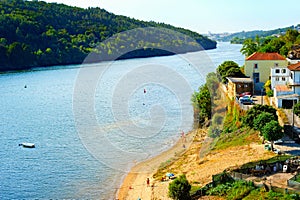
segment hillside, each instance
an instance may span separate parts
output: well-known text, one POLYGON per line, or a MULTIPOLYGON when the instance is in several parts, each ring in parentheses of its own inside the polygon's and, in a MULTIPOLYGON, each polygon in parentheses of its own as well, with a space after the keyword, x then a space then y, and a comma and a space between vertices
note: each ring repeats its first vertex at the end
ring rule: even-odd
POLYGON ((23 69, 40 66, 48 66, 53 65, 82 63, 88 54, 92 52, 95 62, 105 60, 164 55, 170 55, 176 53, 185 53, 185 52, 216 48, 216 42, 209 39, 197 33, 184 29, 161 23, 142 21, 123 16, 116 15, 99 8, 90 8, 86 9, 53 3, 46 3, 41 1, 3 0, 0 3, 0 71, 9 70, 23 69), (147 27, 154 27, 150 29, 139 29, 135 31, 126 32, 125 31, 147 27), (114 35, 123 31, 123 33, 115 36, 114 35), (112 40, 106 40, 113 36, 112 40))
POLYGON ((296 25, 298 26, 292 26, 283 28, 279 28, 272 30, 262 31, 264 30, 245 31, 238 32, 234 33, 222 34, 211 34, 210 37, 211 38, 218 41, 222 41, 227 42, 232 41, 235 43, 243 43, 244 39, 248 38, 252 38, 253 39, 257 36, 261 37, 265 37, 275 35, 281 34, 285 33, 288 29, 297 29, 297 31, 300 27, 300 25, 296 25))

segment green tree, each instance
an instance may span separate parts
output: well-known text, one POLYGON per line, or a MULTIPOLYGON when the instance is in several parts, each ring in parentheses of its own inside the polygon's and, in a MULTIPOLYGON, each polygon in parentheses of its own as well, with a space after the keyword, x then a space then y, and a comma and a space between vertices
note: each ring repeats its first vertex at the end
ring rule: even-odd
POLYGON ((99 8, 90 8, 86 9, 73 7, 61 4, 47 3, 40 1, 8 0, 4 0, 0 2, 1 13, 0 18, 0 45, 2 45, 0 51, 1 71, 7 70, 22 69, 29 67, 82 63, 87 54, 98 51, 98 61, 113 59, 120 51, 126 47, 132 47, 132 49, 140 49, 142 50, 129 55, 125 58, 146 57, 161 55, 170 55, 174 53, 183 53, 205 49, 212 49, 216 47, 216 42, 195 32, 185 29, 175 27, 167 24, 141 21, 122 16, 115 15, 99 8), (125 33, 121 34, 111 41, 106 40, 112 36, 124 31, 136 29, 142 27, 153 27, 158 29, 141 29, 129 35, 125 33), (166 49, 170 51, 163 51, 160 49, 166 49), (95 48, 101 46, 100 50, 95 48), (46 50, 51 48, 51 52, 46 50), (193 40, 188 39, 190 36, 193 40))
POLYGON ((211 96, 216 96, 217 92, 216 94, 219 85, 219 81, 217 77, 216 73, 212 72, 208 74, 207 73, 206 79, 206 83, 209 90, 211 94, 211 96))
POLYGON ((278 117, 276 113, 276 109, 271 106, 266 105, 262 105, 258 104, 256 105, 255 105, 250 109, 247 111, 244 117, 242 117, 243 124, 244 124, 250 127, 250 128, 254 128, 254 119, 260 114, 264 112, 271 113, 269 114, 273 115, 275 120, 278 120, 278 117))
POLYGON ((286 31, 286 33, 282 38, 286 43, 289 42, 290 42, 294 43, 297 39, 298 35, 299 37, 299 32, 296 30, 290 29, 286 31))
POLYGON ((8 63, 7 52, 7 48, 3 45, 0 44, 0 65, 6 65, 4 64, 8 63))
POLYGON ((29 67, 34 61, 34 57, 31 51, 30 50, 28 45, 19 43, 20 42, 15 42, 10 45, 7 51, 7 55, 10 63, 15 69, 21 69, 29 67))
POLYGON ((181 175, 178 177, 169 184, 169 197, 175 200, 189 200, 191 199, 189 191, 190 191, 191 187, 191 186, 186 178, 186 176, 185 175, 181 175))
POLYGON ((254 39, 248 38, 250 39, 246 39, 243 44, 241 50, 240 50, 243 55, 248 56, 249 56, 254 53, 258 51, 258 44, 254 41, 252 40, 254 39))
POLYGON ((241 68, 238 65, 238 64, 233 61, 225 61, 220 65, 218 66, 217 71, 217 75, 220 81, 224 82, 222 83, 227 83, 227 81, 226 77, 245 77, 245 75, 241 72, 241 68))
POLYGON ((212 105, 210 92, 206 84, 200 86, 198 92, 194 92, 193 96, 192 94, 192 100, 191 98, 194 107, 195 113, 198 113, 198 120, 199 124, 202 124, 206 120, 211 118, 211 113, 212 105))
POLYGON ((280 52, 280 50, 285 44, 286 43, 281 40, 282 39, 276 38, 274 38, 272 39, 258 50, 261 52, 270 53, 276 52, 280 52))
POLYGON ((273 145, 274 141, 275 141, 283 137, 284 134, 282 130, 284 129, 280 126, 280 125, 278 121, 273 120, 264 125, 261 131, 264 138, 269 141, 271 142, 271 148, 273 152, 273 145))
POLYGON ((263 112, 258 115, 258 116, 254 118, 253 123, 253 127, 256 131, 257 130, 261 131, 264 126, 265 125, 269 122, 273 120, 275 121, 276 120, 273 114, 267 112, 263 112))

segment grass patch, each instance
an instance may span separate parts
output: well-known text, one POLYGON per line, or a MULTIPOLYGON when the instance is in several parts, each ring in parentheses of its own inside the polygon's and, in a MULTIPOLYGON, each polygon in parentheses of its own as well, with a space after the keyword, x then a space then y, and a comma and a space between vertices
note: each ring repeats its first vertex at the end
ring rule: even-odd
POLYGON ((220 184, 215 187, 211 188, 207 191, 206 190, 206 194, 214 196, 219 196, 229 200, 241 200, 239 199, 248 200, 259 199, 272 200, 274 199, 279 200, 283 199, 284 200, 296 200, 300 199, 300 195, 296 193, 292 193, 286 194, 282 192, 268 191, 266 191, 264 187, 259 188, 254 186, 255 185, 251 182, 243 181, 237 181, 233 182, 229 182, 222 184, 220 184))
POLYGON ((191 196, 196 194, 197 191, 200 190, 201 187, 199 186, 193 186, 192 184, 191 188, 190 192, 189 192, 191 196))
POLYGON ((161 178, 164 177, 167 171, 166 169, 175 162, 176 158, 174 157, 170 159, 169 159, 166 161, 160 164, 159 168, 158 169, 154 175, 153 174, 153 178, 155 178, 157 180, 163 179, 161 178))
POLYGON ((297 174, 295 177, 294 181, 299 182, 300 184, 300 174, 297 174))
POLYGON ((225 133, 221 134, 219 138, 216 139, 214 147, 215 150, 221 150, 225 149, 229 147, 240 146, 251 144, 251 143, 256 142, 258 143, 260 141, 258 132, 248 128, 242 128, 240 129, 230 133, 225 133))

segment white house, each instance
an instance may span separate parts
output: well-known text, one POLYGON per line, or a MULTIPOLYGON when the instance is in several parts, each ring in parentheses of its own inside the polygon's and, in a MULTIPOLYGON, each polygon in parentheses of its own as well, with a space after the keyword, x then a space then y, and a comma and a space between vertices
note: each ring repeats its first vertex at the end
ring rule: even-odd
POLYGON ((274 101, 275 105, 279 108, 292 108, 294 104, 298 102, 299 101, 300 91, 300 62, 296 63, 288 66, 286 70, 282 70, 285 68, 277 69, 276 67, 272 68, 271 73, 271 84, 272 88, 274 91, 274 101), (289 76, 286 75, 289 74, 289 76))
POLYGON ((274 89, 274 102, 276 107, 280 108, 284 108, 291 109, 295 103, 296 104, 299 100, 299 95, 294 93, 292 89, 286 85, 276 85, 274 89))
POLYGON ((290 70, 286 67, 277 67, 275 66, 271 68, 271 89, 273 89, 274 91, 275 86, 280 85, 287 85, 289 81, 290 74, 290 70))
POLYGON ((296 63, 296 64, 289 65, 288 68, 290 70, 289 85, 293 91, 295 93, 299 95, 300 95, 300 63, 296 63))

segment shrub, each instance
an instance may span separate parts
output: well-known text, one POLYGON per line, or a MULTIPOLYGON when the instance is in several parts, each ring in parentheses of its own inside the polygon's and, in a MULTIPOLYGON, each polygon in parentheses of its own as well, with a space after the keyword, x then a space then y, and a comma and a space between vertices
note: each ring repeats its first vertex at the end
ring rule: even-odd
POLYGON ((253 183, 251 182, 241 181, 237 181, 233 183, 231 188, 227 191, 227 199, 231 199, 235 200, 236 199, 242 199, 248 195, 251 191, 255 189, 255 187, 253 183))
POLYGON ((186 178, 186 176, 185 175, 181 175, 169 184, 169 197, 175 200, 189 200, 191 199, 189 191, 190 191, 191 187, 191 186, 186 178))

